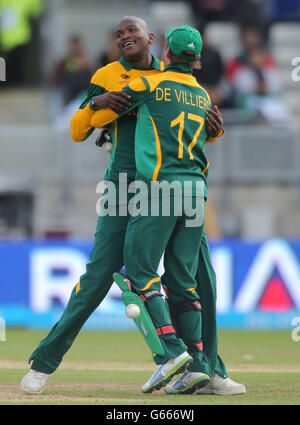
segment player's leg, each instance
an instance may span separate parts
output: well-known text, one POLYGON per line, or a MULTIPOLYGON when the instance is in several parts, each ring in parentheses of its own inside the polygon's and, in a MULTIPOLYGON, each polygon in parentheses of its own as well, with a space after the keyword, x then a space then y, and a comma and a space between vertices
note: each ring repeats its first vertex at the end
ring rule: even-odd
POLYGON ((72 291, 69 301, 58 323, 56 323, 46 338, 42 340, 38 347, 31 356, 30 361, 33 360, 31 368, 46 373, 52 373, 59 365, 63 356, 70 347, 78 333, 87 319, 105 297, 112 284, 112 271, 119 270, 123 264, 123 248, 126 226, 126 219, 122 226, 118 217, 107 217, 100 217, 95 236, 94 245, 89 262, 86 267, 86 273, 80 277, 79 281, 72 291))
MULTIPOLYGON (((32 354, 29 361, 33 360, 30 369, 43 374, 51 374, 57 369, 64 355, 71 346, 82 327, 88 318, 103 300, 110 288, 113 281, 112 275, 116 270, 120 270, 124 263, 123 258, 123 250, 128 217, 108 216, 99 217, 95 236, 93 249, 91 254, 90 261, 87 265, 85 274, 81 276, 79 281, 74 287, 67 305, 60 319, 54 326, 46 337, 40 343, 37 348, 32 354)), ((30 385, 26 383, 26 379, 31 379, 26 376, 22 382, 22 388, 26 391, 30 385)), ((41 386, 43 379, 44 375, 41 375, 41 386)))
POLYGON ((202 331, 201 300, 196 290, 196 282, 195 277, 198 261, 198 254, 203 227, 185 227, 183 223, 179 223, 167 245, 164 257, 165 269, 165 273, 163 277, 163 282, 167 289, 169 303, 172 319, 178 333, 188 347, 188 351, 194 360, 188 367, 187 371, 182 375, 173 383, 167 386, 166 391, 169 394, 184 393, 193 393, 203 380, 208 380, 209 367, 203 354, 202 331))
POLYGON ((169 313, 168 309, 160 291, 161 287, 161 283, 157 270, 160 260, 176 222, 176 217, 163 217, 140 216, 131 218, 127 229, 124 256, 126 274, 130 281, 135 292, 145 300, 145 305, 159 336, 165 352, 165 356, 159 355, 154 356, 154 361, 158 365, 155 372, 142 388, 142 392, 150 392, 164 385, 188 363, 191 359, 186 351, 186 347, 182 340, 176 337, 169 313))
POLYGON ((197 290, 202 302, 202 316, 203 320, 202 329, 202 333, 204 352, 209 362, 210 370, 210 376, 216 371, 222 377, 226 378, 228 375, 225 365, 217 352, 218 348, 217 322, 216 311, 216 276, 211 261, 210 251, 205 233, 203 233, 199 253, 199 260, 196 274, 197 290))
POLYGON ((216 276, 211 261, 210 251, 205 233, 203 233, 199 254, 199 261, 196 275, 197 285, 197 291, 200 296, 202 307, 202 337, 204 354, 209 363, 210 369, 211 380, 208 385, 198 390, 197 393, 202 394, 241 394, 245 392, 245 388, 242 384, 236 383, 229 378, 224 362, 218 354, 217 316, 216 307, 216 276))

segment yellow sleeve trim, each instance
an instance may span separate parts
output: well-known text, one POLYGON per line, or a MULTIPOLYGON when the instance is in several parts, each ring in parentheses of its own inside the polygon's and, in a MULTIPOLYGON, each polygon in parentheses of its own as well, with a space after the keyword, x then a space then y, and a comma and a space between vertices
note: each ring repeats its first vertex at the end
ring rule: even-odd
POLYGON ((89 104, 83 109, 81 109, 76 112, 73 116, 71 120, 70 130, 71 132, 71 138, 76 142, 80 142, 84 140, 87 134, 91 129, 90 119, 94 112, 89 106, 89 104))
POLYGON ((207 144, 215 142, 216 140, 224 134, 224 130, 222 128, 219 133, 216 137, 211 137, 207 139, 205 143, 207 144))
POLYGON ((104 86, 107 90, 107 85, 109 85, 111 80, 113 81, 117 81, 118 77, 119 77, 121 68, 122 68, 121 64, 117 61, 110 63, 98 69, 93 75, 91 79, 91 84, 101 85, 103 88, 104 86))
POLYGON ((164 81, 168 81, 175 82, 181 84, 185 84, 189 86, 196 87, 200 87, 196 79, 192 75, 179 73, 170 71, 167 71, 162 73, 156 74, 152 76, 147 76, 147 81, 149 84, 150 88, 150 92, 153 92, 160 83, 164 81))
POLYGON ((98 84, 100 79, 101 83, 102 82, 104 75, 105 77, 105 71, 104 73, 103 68, 99 68, 93 75, 91 79, 91 83, 94 84, 98 84))
POLYGON ((92 115, 90 123, 92 127, 101 128, 102 128, 107 124, 119 118, 119 115, 109 108, 104 108, 97 111, 92 115))

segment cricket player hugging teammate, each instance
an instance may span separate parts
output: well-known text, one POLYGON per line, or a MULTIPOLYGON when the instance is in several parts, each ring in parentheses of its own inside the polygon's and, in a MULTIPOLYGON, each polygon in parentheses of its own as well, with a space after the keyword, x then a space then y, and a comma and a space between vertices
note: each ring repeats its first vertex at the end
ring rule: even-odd
POLYGON ((142 76, 129 83, 122 91, 129 96, 131 105, 123 111, 109 108, 97 110, 91 117, 91 126, 102 128, 138 107, 138 112, 135 136, 135 153, 136 169, 135 184, 142 195, 139 199, 139 206, 145 198, 150 197, 150 204, 130 216, 125 238, 124 255, 126 278, 116 272, 113 277, 122 291, 122 299, 154 355, 157 367, 154 373, 142 387, 142 392, 149 393, 167 385, 175 375, 180 374, 179 378, 165 388, 166 394, 191 393, 210 382, 210 372, 204 360, 202 337, 202 324, 200 298, 197 289, 196 273, 199 262, 199 252, 203 235, 205 203, 207 196, 206 180, 209 164, 203 150, 208 138, 205 123, 207 109, 211 106, 210 97, 204 88, 200 86, 192 75, 193 64, 199 60, 202 44, 200 32, 188 26, 168 30, 166 37, 168 45, 165 55, 166 68, 162 74, 142 76), (158 192, 153 196, 154 189, 164 182, 179 190, 172 194, 158 192), (163 254, 165 273, 161 278, 157 272, 160 260, 163 254), (167 294, 168 304, 162 299, 161 288, 162 283, 167 294), (164 214, 166 203, 168 213, 164 214))
MULTIPOLYGON (((197 390, 197 394, 243 394, 246 387, 231 380, 217 351, 216 282, 204 229, 204 216, 209 163, 204 153, 205 144, 215 141, 223 132, 218 107, 212 108, 209 96, 192 75, 192 68, 199 59, 202 46, 201 34, 191 27, 183 26, 167 32, 166 66, 151 54, 151 47, 154 37, 143 20, 136 17, 125 17, 117 24, 115 37, 122 58, 96 71, 92 78, 86 99, 71 119, 71 135, 74 141, 81 142, 88 138, 95 128, 109 127, 113 143, 111 159, 104 179, 115 186, 116 201, 124 191, 118 177, 123 173, 128 176, 125 193, 132 182, 143 186, 149 202, 144 204, 144 215, 136 207, 138 214, 120 214, 122 205, 118 204, 116 214, 99 215, 91 258, 84 273, 74 287, 67 306, 59 320, 30 356, 31 368, 21 381, 22 390, 30 394, 41 394, 48 380, 58 367, 87 319, 103 300, 113 283, 113 277, 122 290, 122 298, 127 308, 127 314, 132 317, 154 355, 157 367, 153 375, 142 387, 142 392, 148 393, 167 385, 176 374, 180 377, 165 388, 166 394, 189 394, 197 390), (155 214, 151 214, 153 199, 151 189, 164 181, 182 191, 167 197, 168 215, 161 208, 161 191, 154 196, 155 214), (165 273, 161 278, 157 273, 158 265, 163 254, 165 273), (161 285, 166 288, 167 302, 162 298, 161 285), (118 273, 125 263, 126 277, 118 273), (196 217, 196 211, 201 211, 200 217, 196 217), (186 224, 192 220, 192 226, 186 224)), ((133 194, 125 202, 126 210, 133 194)))

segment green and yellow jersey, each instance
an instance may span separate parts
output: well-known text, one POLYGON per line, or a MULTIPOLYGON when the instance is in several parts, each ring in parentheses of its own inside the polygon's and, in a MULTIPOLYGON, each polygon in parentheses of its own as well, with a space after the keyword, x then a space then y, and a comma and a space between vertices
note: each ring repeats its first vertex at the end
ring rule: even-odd
MULTIPOLYGON (((71 136, 74 141, 79 142, 86 140, 94 131, 94 126, 91 125, 91 119, 95 111, 89 104, 93 96, 100 95, 110 91, 120 91, 129 83, 138 77, 151 75, 161 73, 165 65, 155 57, 153 57, 152 66, 148 69, 135 67, 129 62, 122 58, 118 61, 109 64, 97 70, 91 79, 90 86, 85 100, 72 118, 71 123, 71 136)), ((134 143, 137 111, 132 110, 117 121, 106 125, 110 129, 113 146, 110 163, 105 178, 112 180, 117 180, 120 172, 127 173, 128 178, 134 178, 136 172, 134 152, 134 143)))
MULTIPOLYGON (((215 142, 216 138, 209 138, 206 132, 205 120, 207 108, 211 107, 210 96, 204 88, 200 86, 192 74, 192 70, 186 65, 168 65, 163 73, 141 77, 130 83, 124 88, 125 92, 131 96, 132 110, 138 107, 138 117, 135 138, 135 155, 137 172, 146 178, 154 181, 197 180, 202 179, 206 182, 209 164, 204 152, 205 143, 215 142)), ((116 112, 109 108, 105 108, 94 113, 91 117, 91 126, 100 128, 115 120, 121 119, 126 112, 116 112)))

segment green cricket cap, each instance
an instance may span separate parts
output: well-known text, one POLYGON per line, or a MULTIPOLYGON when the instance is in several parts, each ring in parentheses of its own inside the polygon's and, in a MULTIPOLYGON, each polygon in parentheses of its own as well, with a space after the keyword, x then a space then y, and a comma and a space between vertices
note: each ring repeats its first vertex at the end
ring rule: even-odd
POLYGON ((173 53, 177 56, 184 59, 189 60, 197 59, 200 54, 202 49, 203 43, 201 35, 199 31, 192 27, 187 25, 184 25, 180 27, 169 29, 165 35, 168 45, 173 53), (187 51, 193 52, 195 56, 186 55, 183 53, 187 51))

